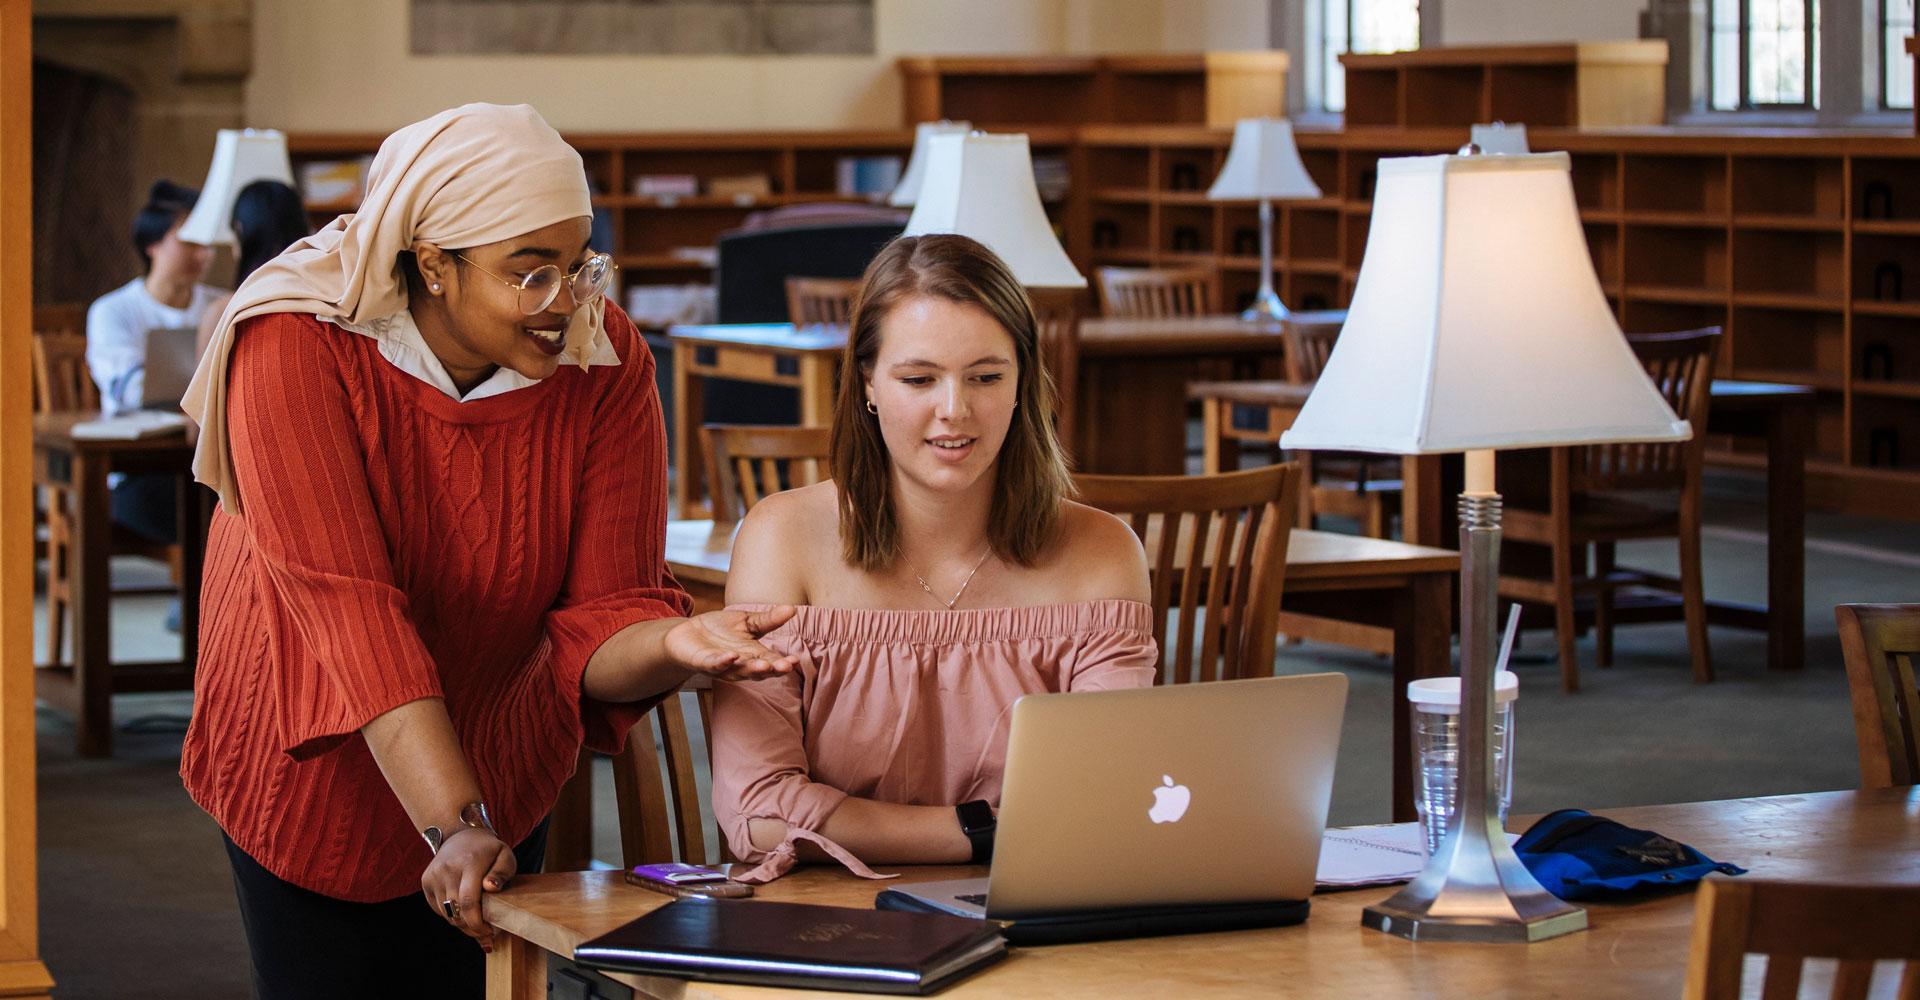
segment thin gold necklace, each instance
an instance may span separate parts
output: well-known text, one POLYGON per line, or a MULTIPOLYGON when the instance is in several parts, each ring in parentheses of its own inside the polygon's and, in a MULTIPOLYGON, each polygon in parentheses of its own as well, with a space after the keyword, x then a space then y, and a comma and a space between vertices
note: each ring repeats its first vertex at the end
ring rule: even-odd
POLYGON ((991 545, 989 545, 952 599, 943 601, 933 590, 924 578, 916 572, 915 576, 918 583, 925 592, 936 601, 942 603, 946 610, 952 610, 967 590, 978 571, 982 566, 992 551, 991 545))

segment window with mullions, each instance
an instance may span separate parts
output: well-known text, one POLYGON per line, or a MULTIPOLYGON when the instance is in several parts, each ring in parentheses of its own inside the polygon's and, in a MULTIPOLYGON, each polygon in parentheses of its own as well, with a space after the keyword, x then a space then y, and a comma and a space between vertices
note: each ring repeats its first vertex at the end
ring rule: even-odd
POLYGON ((1889 109, 1912 109, 1915 104, 1913 59, 1905 52, 1904 39, 1914 33, 1914 0, 1881 0, 1882 74, 1882 106, 1889 109))
MULTIPOLYGON (((1775 108, 1814 108, 1818 106, 1819 0, 1711 0, 1709 61, 1711 107, 1716 110, 1775 108)), ((1912 0, 1904 0, 1910 11, 1912 0)), ((1882 0, 1891 4, 1902 0, 1882 0)))
POLYGON ((1322 104, 1327 111, 1343 111, 1345 102, 1344 75, 1338 56, 1348 51, 1363 53, 1404 51, 1419 48, 1419 0, 1321 0, 1321 41, 1322 104))

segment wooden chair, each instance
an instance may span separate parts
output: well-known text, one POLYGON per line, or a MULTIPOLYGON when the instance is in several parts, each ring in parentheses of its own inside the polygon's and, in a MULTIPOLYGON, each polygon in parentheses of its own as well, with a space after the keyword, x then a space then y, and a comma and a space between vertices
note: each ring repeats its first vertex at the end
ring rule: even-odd
POLYGON ((1544 510, 1535 499, 1509 497, 1504 506, 1504 540, 1550 546, 1552 568, 1550 581, 1502 574, 1498 592, 1505 598, 1553 605, 1564 689, 1570 693, 1579 687, 1575 639, 1575 592, 1593 592, 1597 662, 1610 666, 1613 592, 1621 586, 1646 585, 1681 592, 1695 682, 1711 682, 1713 675, 1708 643, 1700 535, 1704 438, 1714 357, 1721 331, 1718 327, 1676 333, 1631 335, 1627 339, 1670 406, 1696 430, 1690 441, 1660 444, 1608 444, 1550 449, 1551 467, 1544 510), (1675 537, 1679 546, 1679 581, 1645 572, 1620 570, 1614 563, 1615 545, 1620 540, 1675 537), (1677 494, 1677 505, 1647 502, 1640 494, 1650 491, 1677 494), (1594 569, 1586 576, 1587 546, 1594 547, 1594 569))
MULTIPOLYGON (((34 333, 32 350, 33 394, 36 413, 100 409, 100 399, 86 362, 86 337, 82 334, 58 328, 34 333)), ((64 667, 70 608, 73 600, 73 502, 68 490, 44 487, 40 500, 46 527, 44 554, 48 564, 46 585, 49 619, 49 667, 64 667)), ((176 586, 119 588, 114 594, 148 594, 174 591, 180 578, 181 554, 180 545, 153 542, 115 527, 112 539, 112 555, 139 555, 168 565, 176 586)))
MULTIPOLYGON (((1303 467, 1304 496, 1296 522, 1303 528, 1315 528, 1315 518, 1326 513, 1358 519, 1363 534, 1375 538, 1390 538, 1392 518, 1400 507, 1403 490, 1399 459, 1354 452, 1304 452, 1297 456, 1303 467)), ((1340 330, 1337 325, 1288 323, 1285 327, 1287 378, 1293 384, 1308 385, 1318 380, 1331 354, 1340 330)))
POLYGON ((1920 887, 1826 885, 1712 876, 1701 883, 1696 904, 1689 963, 1683 996, 1688 1000, 1733 1000, 1743 995, 1743 967, 1748 953, 1766 956, 1764 979, 1759 994, 1765 1000, 1791 1000, 1799 995, 1807 958, 1837 961, 1830 996, 1838 1000, 1865 1000, 1873 985, 1875 961, 1903 961, 1897 988, 1891 995, 1907 1000, 1920 999, 1920 887))
MULTIPOLYGON (((709 864, 707 830, 703 820, 702 799, 694 777, 710 754, 712 679, 700 675, 689 681, 678 693, 664 700, 630 731, 626 747, 613 761, 623 866, 681 861, 697 864, 709 864), (689 699, 698 712, 697 722, 702 736, 698 750, 693 744, 686 710, 689 699)), ((718 862, 732 860, 724 835, 714 830, 718 862)))
POLYGON ((1920 664, 1920 604, 1844 604, 1836 607, 1836 617, 1850 685, 1863 788, 1877 788, 1920 784, 1920 689, 1916 685, 1916 664, 1920 664))
POLYGON ((1096 272, 1104 314, 1111 317, 1148 319, 1215 314, 1217 274, 1209 268, 1143 268, 1099 267, 1096 272))
POLYGON ((860 285, 859 279, 799 277, 786 277, 785 284, 790 322, 797 324, 835 324, 845 326, 851 323, 853 301, 860 285))
POLYGON ((739 521, 752 506, 768 494, 820 482, 828 477, 830 429, 826 427, 706 424, 701 431, 713 497, 713 514, 715 521, 732 522, 739 521))
POLYGON ((1127 519, 1147 549, 1150 567, 1154 636, 1162 654, 1162 682, 1205 681, 1271 675, 1293 508, 1299 492, 1299 466, 1287 464, 1199 477, 1082 475, 1075 478, 1082 502, 1127 519), (1170 622, 1177 617, 1177 634, 1169 646, 1170 622))
POLYGON ((1076 454, 1080 443, 1077 437, 1077 391, 1081 308, 1079 291, 1074 289, 1050 289, 1028 288, 1027 292, 1036 316, 1039 353, 1043 364, 1054 385, 1056 434, 1070 455, 1076 454))

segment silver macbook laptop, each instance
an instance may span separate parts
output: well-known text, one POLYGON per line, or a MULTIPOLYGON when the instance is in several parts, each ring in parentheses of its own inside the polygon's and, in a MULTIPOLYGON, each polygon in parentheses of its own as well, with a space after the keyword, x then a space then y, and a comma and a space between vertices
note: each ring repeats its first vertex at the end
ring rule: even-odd
POLYGON ((1014 707, 990 877, 895 886, 917 905, 960 915, 1006 919, 1125 907, 1304 900, 1313 892, 1347 690, 1342 674, 1316 674, 1113 691, 1025 696, 1014 707))
POLYGON ((146 340, 142 396, 142 408, 177 412, 196 368, 198 328, 194 327, 156 328, 149 330, 146 340))

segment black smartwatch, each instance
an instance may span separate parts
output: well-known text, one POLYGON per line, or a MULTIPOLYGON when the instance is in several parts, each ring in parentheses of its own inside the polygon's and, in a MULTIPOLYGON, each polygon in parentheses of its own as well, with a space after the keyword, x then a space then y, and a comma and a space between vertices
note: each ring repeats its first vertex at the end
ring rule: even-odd
POLYGON ((984 864, 990 862, 993 852, 994 837, 997 821, 990 804, 985 800, 974 800, 958 804, 955 809, 961 829, 970 841, 972 847, 971 864, 984 864))

